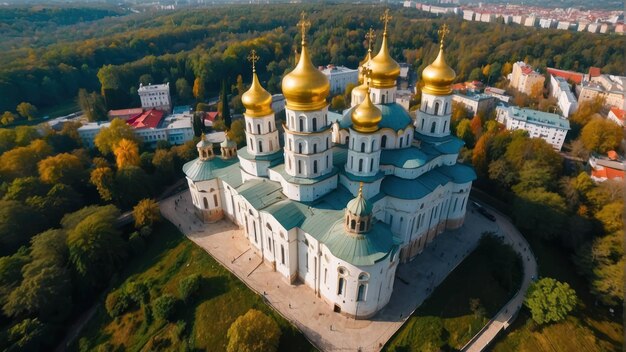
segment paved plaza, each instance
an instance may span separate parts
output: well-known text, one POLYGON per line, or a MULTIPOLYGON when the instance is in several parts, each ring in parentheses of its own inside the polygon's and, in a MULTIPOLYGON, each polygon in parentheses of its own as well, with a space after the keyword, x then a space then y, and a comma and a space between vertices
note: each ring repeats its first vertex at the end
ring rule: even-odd
POLYGON ((462 260, 475 248, 482 233, 486 231, 500 232, 498 225, 472 210, 468 210, 465 223, 461 229, 442 233, 412 262, 399 265, 390 303, 373 317, 367 320, 356 320, 333 312, 332 308, 315 295, 312 289, 302 284, 291 285, 277 272, 262 262, 261 257, 249 243, 240 229, 228 220, 223 220, 213 224, 205 224, 195 217, 189 193, 185 192, 160 202, 162 214, 174 224, 190 239, 203 248, 256 292, 265 297, 266 302, 300 329, 315 346, 324 351, 379 351, 412 313, 462 260))

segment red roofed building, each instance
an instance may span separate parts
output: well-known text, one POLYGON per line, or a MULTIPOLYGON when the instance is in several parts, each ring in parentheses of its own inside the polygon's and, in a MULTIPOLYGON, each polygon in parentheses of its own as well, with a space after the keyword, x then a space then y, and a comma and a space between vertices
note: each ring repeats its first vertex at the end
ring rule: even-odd
POLYGON ((160 110, 153 109, 144 112, 141 114, 127 120, 127 123, 136 129, 149 128, 158 128, 159 124, 163 118, 164 112, 160 110))
POLYGON ((552 68, 547 68, 547 72, 551 75, 558 77, 561 77, 576 84, 580 84, 584 78, 584 74, 572 71, 569 71, 552 68))
POLYGON ((625 123, 626 115, 626 111, 623 110, 616 107, 612 107, 609 112, 608 117, 608 118, 623 127, 626 126, 625 123))
POLYGON ((109 119, 111 120, 115 118, 119 118, 125 120, 135 117, 143 113, 143 109, 141 108, 133 108, 129 109, 111 110, 108 113, 109 119))
POLYGON ((542 93, 545 77, 532 69, 532 67, 521 61, 514 63, 511 75, 509 77, 511 87, 514 88, 520 92, 532 96, 536 96, 542 93))
POLYGON ((601 71, 600 68, 596 67, 590 67, 589 72, 589 79, 594 78, 592 77, 597 77, 601 75, 601 71))
POLYGON ((607 180, 624 180, 626 165, 623 158, 622 158, 614 151, 609 151, 606 156, 598 155, 592 155, 589 160, 589 163, 592 169, 591 174, 591 178, 596 182, 603 182, 607 180))

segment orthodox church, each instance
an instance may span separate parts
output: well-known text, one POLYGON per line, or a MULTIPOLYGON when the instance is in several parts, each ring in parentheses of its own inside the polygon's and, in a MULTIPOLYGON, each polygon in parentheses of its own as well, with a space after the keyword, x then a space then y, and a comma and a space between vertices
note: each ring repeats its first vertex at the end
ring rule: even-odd
POLYGON ((244 229, 246 238, 265 263, 278 272, 291 284, 304 283, 333 310, 352 317, 367 318, 374 315, 390 301, 397 265, 413 259, 439 234, 446 230, 459 228, 463 223, 471 185, 476 176, 472 167, 456 163, 463 142, 450 134, 451 88, 456 72, 445 63, 444 42, 447 26, 440 30, 441 42, 438 57, 421 73, 424 84, 421 107, 413 119, 402 106, 395 103, 396 83, 400 68, 388 51, 387 24, 391 18, 387 11, 381 18, 385 24, 380 51, 373 57, 371 47, 359 68, 361 85, 352 90, 351 107, 341 115, 329 113, 327 100, 330 89, 329 80, 312 64, 307 45, 306 30, 310 23, 303 17, 298 25, 302 33, 301 52, 297 66, 282 79, 282 91, 286 100, 286 121, 282 122, 283 139, 281 143, 274 113, 271 108, 272 97, 261 85, 255 71, 256 53, 249 55, 253 67, 251 87, 243 96, 247 146, 238 150, 236 144, 228 138, 220 144, 221 156, 214 155, 214 146, 203 138, 197 145, 199 157, 183 166, 197 215, 206 222, 214 222, 226 217, 244 229))

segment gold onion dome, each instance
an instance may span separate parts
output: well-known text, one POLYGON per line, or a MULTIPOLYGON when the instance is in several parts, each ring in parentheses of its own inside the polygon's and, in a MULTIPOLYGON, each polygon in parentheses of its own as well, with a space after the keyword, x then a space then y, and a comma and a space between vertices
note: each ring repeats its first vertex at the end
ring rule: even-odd
POLYGON ((353 125, 352 127, 355 131, 363 133, 370 133, 378 130, 378 125, 382 119, 382 111, 372 103, 368 91, 366 91, 365 98, 361 104, 360 104, 352 111, 351 118, 353 125))
MULTIPOLYGON (((352 95, 352 99, 356 99, 354 100, 357 101, 363 102, 365 98, 366 95, 368 95, 368 87, 367 83, 364 83, 360 85, 354 88, 353 87, 352 95)), ((362 78, 365 79, 365 78, 366 77, 362 78)))
POLYGON ((375 88, 391 88, 396 86, 396 81, 400 73, 400 66, 390 55, 387 44, 387 27, 388 21, 392 18, 389 14, 388 8, 381 18, 385 24, 383 35, 382 44, 379 52, 375 57, 370 60, 369 67, 372 71, 371 76, 371 86, 375 88))
POLYGON ((364 79, 363 70, 363 68, 368 66, 368 64, 371 60, 372 59, 371 54, 371 48, 370 48, 365 58, 359 64, 358 77, 358 81, 359 83, 363 83, 364 79))
POLYGON ((255 68, 255 63, 259 58, 253 49, 248 58, 253 64, 253 78, 251 86, 242 96, 242 103, 246 109, 245 114, 251 117, 261 117, 269 115, 273 113, 271 108, 272 98, 271 94, 262 87, 258 79, 255 68))
POLYGON ((306 27, 310 26, 310 22, 304 19, 304 14, 302 14, 302 20, 297 24, 301 27, 302 37, 302 48, 299 60, 295 68, 282 79, 282 91, 285 97, 287 107, 294 110, 308 111, 319 110, 323 108, 327 105, 326 99, 330 92, 330 84, 328 78, 312 64, 308 51, 306 40, 306 27))
POLYGON ((441 39, 439 52, 437 58, 428 66, 422 71, 422 80, 425 84, 421 92, 434 95, 447 95, 452 93, 451 86, 456 77, 455 71, 445 62, 444 53, 444 47, 443 43, 445 36, 449 31, 447 25, 444 25, 439 32, 441 39))

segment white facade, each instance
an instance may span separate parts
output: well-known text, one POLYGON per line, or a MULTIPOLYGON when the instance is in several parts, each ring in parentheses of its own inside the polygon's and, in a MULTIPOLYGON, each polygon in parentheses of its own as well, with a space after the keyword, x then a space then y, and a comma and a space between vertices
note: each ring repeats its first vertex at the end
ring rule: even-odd
POLYGON ((533 70, 531 66, 521 61, 519 61, 515 63, 514 62, 510 82, 511 87, 515 88, 520 92, 531 96, 541 92, 545 80, 544 76, 533 70))
POLYGON ((424 93, 422 95, 422 102, 415 123, 415 128, 419 133, 430 136, 439 137, 451 134, 450 133, 450 119, 452 110, 452 106, 451 102, 452 98, 450 95, 440 96, 424 93))
POLYGON ((358 69, 350 69, 343 66, 338 66, 330 65, 320 71, 325 74, 328 79, 330 83, 330 88, 332 93, 341 93, 345 91, 346 87, 349 83, 358 84, 358 69))
POLYGON ((146 85, 140 84, 138 91, 141 100, 142 108, 146 110, 153 109, 161 110, 167 112, 167 113, 171 112, 172 105, 171 104, 171 100, 169 82, 165 84, 151 85, 146 85))
POLYGON ((550 89, 552 96, 556 98, 560 109, 564 117, 567 117, 573 113, 578 108, 578 104, 577 100, 572 92, 568 83, 564 78, 552 75, 550 77, 550 89))
POLYGON ((508 107, 498 106, 496 110, 497 121, 505 125, 507 130, 513 130, 522 129, 528 131, 530 137, 535 138, 542 138, 556 150, 560 151, 567 133, 570 128, 568 120, 558 115, 529 109, 523 108, 519 108, 512 106, 508 107))
POLYGON ((484 113, 494 108, 496 104, 496 98, 490 95, 486 94, 475 94, 471 95, 457 94, 453 94, 452 100, 459 103, 463 105, 474 115, 479 113, 484 113))

